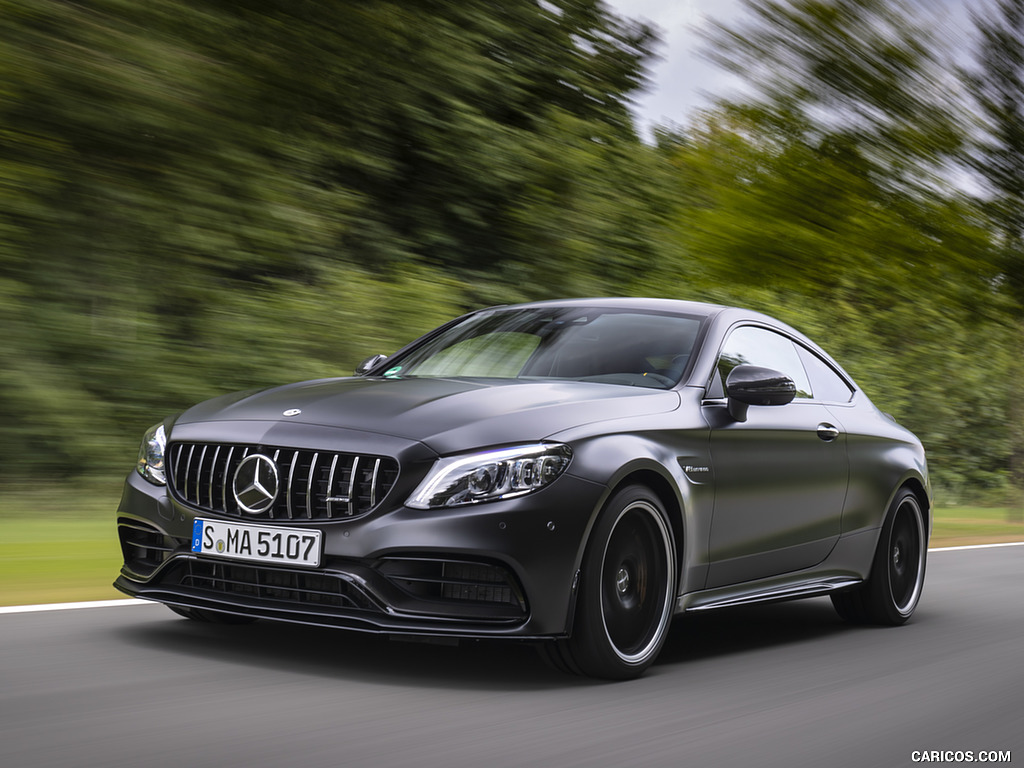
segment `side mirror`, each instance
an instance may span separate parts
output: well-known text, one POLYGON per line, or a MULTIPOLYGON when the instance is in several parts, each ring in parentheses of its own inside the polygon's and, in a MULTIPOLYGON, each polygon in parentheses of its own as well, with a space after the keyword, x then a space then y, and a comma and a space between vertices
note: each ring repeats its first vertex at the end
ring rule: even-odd
POLYGON ((364 376, 372 369, 388 358, 388 356, 383 354, 375 354, 363 360, 357 367, 355 371, 355 376, 364 376))
POLYGON ((736 421, 745 422, 749 405, 766 406, 774 406, 785 405, 793 401, 796 395, 796 387, 793 379, 778 371, 753 365, 746 364, 735 367, 728 375, 725 386, 728 402, 729 413, 736 421))

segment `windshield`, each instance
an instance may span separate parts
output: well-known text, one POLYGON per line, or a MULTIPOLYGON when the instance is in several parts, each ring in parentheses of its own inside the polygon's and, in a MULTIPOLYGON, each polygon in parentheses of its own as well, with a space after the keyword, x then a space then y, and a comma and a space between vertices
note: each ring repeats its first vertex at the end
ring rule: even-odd
POLYGON ((402 356, 394 358, 384 375, 388 377, 453 377, 580 380, 669 389, 679 381, 689 360, 702 319, 687 316, 630 310, 565 307, 485 311, 472 316, 402 356))

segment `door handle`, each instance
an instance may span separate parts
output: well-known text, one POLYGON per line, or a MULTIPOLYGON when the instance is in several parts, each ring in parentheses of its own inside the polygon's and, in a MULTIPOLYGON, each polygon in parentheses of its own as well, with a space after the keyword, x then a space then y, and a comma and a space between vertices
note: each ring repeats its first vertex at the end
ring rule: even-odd
POLYGON ((820 439, 826 442, 831 442, 837 439, 840 433, 839 429, 833 425, 828 423, 820 423, 817 428, 817 434, 820 439))

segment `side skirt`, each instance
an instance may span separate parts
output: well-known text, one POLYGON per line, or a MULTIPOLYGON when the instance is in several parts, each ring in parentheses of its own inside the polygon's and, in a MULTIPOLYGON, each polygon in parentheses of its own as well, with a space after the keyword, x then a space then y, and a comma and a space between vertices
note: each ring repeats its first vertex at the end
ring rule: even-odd
POLYGON ((725 587, 682 595, 677 599, 676 612, 695 612, 757 603, 776 602, 823 595, 857 586, 863 582, 861 578, 849 575, 820 575, 812 577, 803 574, 796 577, 772 579, 753 584, 732 585, 725 587))

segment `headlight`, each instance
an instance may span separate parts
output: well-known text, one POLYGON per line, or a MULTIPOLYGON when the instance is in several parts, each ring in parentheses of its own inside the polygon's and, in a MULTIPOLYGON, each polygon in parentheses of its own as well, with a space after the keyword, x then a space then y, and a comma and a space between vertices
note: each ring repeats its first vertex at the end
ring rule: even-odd
POLYGON ((418 509, 442 508, 516 497, 535 491, 551 483, 565 470, 571 460, 572 452, 568 446, 560 444, 536 444, 469 455, 444 458, 437 461, 430 472, 406 502, 406 506, 418 509))
POLYGON ((138 460, 136 468, 139 474, 154 484, 166 485, 164 457, 166 444, 166 433, 162 423, 151 428, 146 432, 139 450, 138 460))

